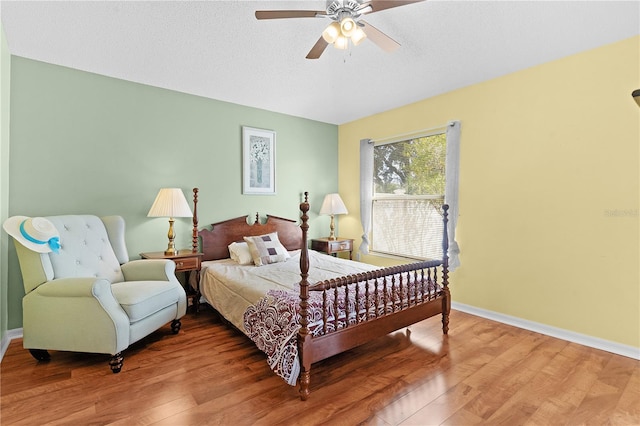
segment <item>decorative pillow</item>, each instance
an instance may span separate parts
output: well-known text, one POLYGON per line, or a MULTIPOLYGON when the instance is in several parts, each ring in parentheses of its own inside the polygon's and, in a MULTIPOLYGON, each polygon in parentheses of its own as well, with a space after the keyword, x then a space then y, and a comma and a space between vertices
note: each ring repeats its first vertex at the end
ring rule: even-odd
POLYGON ((235 261, 241 265, 249 265, 253 263, 253 259, 247 243, 245 242, 240 242, 238 243, 234 242, 228 246, 230 254, 231 259, 235 261))
POLYGON ((288 252, 278 239, 277 232, 253 237, 244 237, 244 239, 247 243, 254 263, 256 266, 260 266, 272 263, 282 262, 289 258, 290 256, 288 252))

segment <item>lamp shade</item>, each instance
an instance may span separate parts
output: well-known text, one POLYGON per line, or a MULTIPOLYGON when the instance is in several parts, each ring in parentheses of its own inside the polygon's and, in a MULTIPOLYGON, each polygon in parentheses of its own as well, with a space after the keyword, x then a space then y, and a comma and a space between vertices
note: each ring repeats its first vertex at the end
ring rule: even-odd
POLYGON ((348 17, 342 20, 340 24, 340 29, 342 34, 346 37, 351 37, 353 31, 357 28, 356 24, 354 20, 348 17))
POLYGON ((348 212, 346 207, 338 193, 332 193, 326 195, 320 210, 320 215, 326 215, 347 214, 348 212))
POLYGON ((348 48, 349 39, 346 37, 342 35, 338 35, 334 43, 334 46, 336 49, 345 50, 348 48))
POLYGON ((155 200, 148 213, 147 217, 191 217, 192 213, 190 208, 182 191, 180 188, 161 188, 155 200))
POLYGON ((359 27, 357 27, 353 32, 351 39, 355 47, 356 46, 358 45, 367 37, 365 32, 359 27))
POLYGON ((322 36, 327 43, 334 43, 340 33, 340 24, 337 22, 333 22, 323 31, 322 36))

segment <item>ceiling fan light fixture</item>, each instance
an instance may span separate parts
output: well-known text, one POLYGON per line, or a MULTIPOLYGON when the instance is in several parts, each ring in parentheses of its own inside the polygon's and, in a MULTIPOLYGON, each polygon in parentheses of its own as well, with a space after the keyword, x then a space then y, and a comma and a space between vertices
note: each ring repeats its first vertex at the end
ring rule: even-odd
POLYGON ((327 27, 326 27, 322 34, 323 39, 328 43, 330 44, 334 43, 340 34, 340 24, 337 22, 333 22, 327 27))
POLYGON ((359 45, 366 37, 366 33, 359 27, 357 27, 353 33, 351 37, 351 40, 355 46, 359 45))
POLYGON ((323 18, 331 20, 307 55, 306 59, 318 59, 331 43, 335 48, 343 50, 349 49, 350 43, 357 47, 364 39, 369 38, 379 47, 386 52, 390 52, 398 48, 400 44, 387 35, 366 22, 360 20, 362 16, 380 11, 414 3, 422 2, 426 0, 326 0, 326 10, 259 10, 254 13, 257 20, 265 20, 291 18, 323 18))
POLYGON ((344 50, 348 48, 349 39, 343 35, 339 35, 336 39, 334 43, 334 47, 341 50, 344 50))
POLYGON ((348 17, 345 17, 340 23, 340 29, 342 34, 346 37, 351 37, 354 31, 356 30, 357 26, 355 22, 352 18, 348 17))

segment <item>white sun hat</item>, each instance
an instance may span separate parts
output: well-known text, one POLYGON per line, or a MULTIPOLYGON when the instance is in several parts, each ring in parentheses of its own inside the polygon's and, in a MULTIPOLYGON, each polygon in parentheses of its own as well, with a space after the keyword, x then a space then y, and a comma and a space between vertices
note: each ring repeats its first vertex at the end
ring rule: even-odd
POLYGON ((59 232, 51 222, 45 218, 39 217, 32 218, 25 216, 13 216, 4 222, 3 227, 5 231, 25 247, 33 251, 40 253, 58 252, 60 248, 60 239, 59 232))

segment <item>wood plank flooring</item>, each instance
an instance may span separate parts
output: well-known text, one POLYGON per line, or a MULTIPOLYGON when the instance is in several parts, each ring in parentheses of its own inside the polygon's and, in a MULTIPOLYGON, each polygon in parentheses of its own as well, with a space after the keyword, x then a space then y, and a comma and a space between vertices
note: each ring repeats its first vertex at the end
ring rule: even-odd
POLYGON ((187 314, 180 335, 172 335, 167 326, 125 351, 124 367, 120 374, 111 374, 106 355, 51 352, 52 360, 46 363, 37 363, 16 339, 10 344, 0 368, 0 424, 5 425, 202 425, 211 424, 230 425, 319 424, 342 425, 501 425, 640 425, 640 361, 616 355, 501 324, 456 311, 452 311, 449 336, 442 336, 440 317, 435 317, 352 350, 316 364, 312 368, 310 400, 304 402, 299 400, 296 388, 289 386, 268 368, 265 356, 243 335, 220 321, 214 312, 205 307, 198 315, 187 314))

